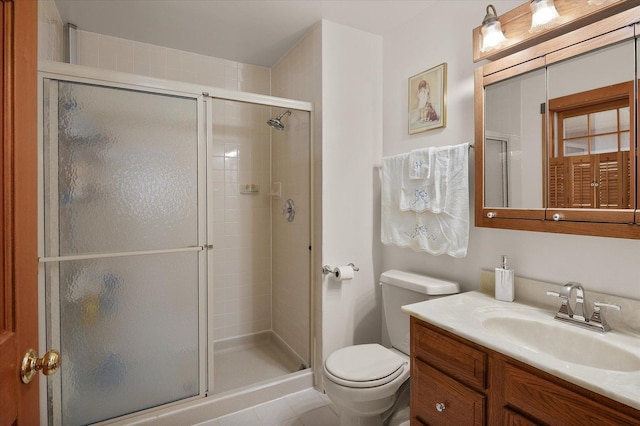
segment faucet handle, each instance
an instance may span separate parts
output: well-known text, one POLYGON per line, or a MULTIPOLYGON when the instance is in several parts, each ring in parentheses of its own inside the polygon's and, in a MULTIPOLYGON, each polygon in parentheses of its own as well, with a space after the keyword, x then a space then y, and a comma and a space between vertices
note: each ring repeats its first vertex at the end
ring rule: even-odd
POLYGON ((611 329, 609 325, 605 320, 601 312, 601 308, 604 307, 614 309, 620 312, 621 308, 620 305, 616 304, 596 301, 593 304, 593 313, 589 321, 591 323, 598 328, 603 332, 610 331, 611 329))
POLYGON ((593 305, 594 305, 594 314, 600 312, 600 308, 603 307, 611 308, 615 310, 620 311, 621 310, 621 306, 617 304, 604 302, 595 301, 593 305))
POLYGON ((565 292, 546 291, 546 295, 551 296, 562 298, 562 302, 556 317, 569 318, 573 316, 573 311, 569 305, 569 301, 568 294, 565 292))

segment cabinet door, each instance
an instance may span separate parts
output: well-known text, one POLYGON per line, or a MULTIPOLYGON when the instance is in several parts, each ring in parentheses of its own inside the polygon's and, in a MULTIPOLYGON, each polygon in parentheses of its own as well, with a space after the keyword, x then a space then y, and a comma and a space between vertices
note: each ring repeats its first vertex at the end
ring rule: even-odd
POLYGON ((425 424, 468 425, 480 426, 485 424, 485 409, 486 397, 470 389, 453 379, 441 373, 420 360, 413 358, 414 363, 411 394, 411 416, 414 422, 418 421, 425 424))
POLYGON ((584 396, 578 394, 508 363, 504 363, 504 404, 515 408, 530 415, 541 422, 553 425, 578 425, 582 426, 593 425, 640 425, 640 419, 628 417, 613 409, 600 404, 584 396))

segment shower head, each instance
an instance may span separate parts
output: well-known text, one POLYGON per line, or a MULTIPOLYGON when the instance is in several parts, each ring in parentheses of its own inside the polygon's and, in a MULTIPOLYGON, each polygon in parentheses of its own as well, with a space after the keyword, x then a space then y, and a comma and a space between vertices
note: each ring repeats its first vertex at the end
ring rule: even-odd
POLYGON ((285 127, 281 120, 285 115, 291 115, 292 113, 289 109, 281 114, 276 118, 270 118, 267 122, 268 125, 273 128, 277 130, 283 131, 285 127))

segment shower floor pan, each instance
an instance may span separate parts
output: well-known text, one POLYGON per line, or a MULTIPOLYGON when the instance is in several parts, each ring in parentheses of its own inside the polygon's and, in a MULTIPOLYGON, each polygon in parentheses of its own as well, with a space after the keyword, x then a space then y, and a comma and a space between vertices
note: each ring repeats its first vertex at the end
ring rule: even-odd
POLYGON ((272 332, 264 332, 222 341, 214 343, 214 378, 213 395, 275 378, 306 368, 303 361, 295 354, 272 332))

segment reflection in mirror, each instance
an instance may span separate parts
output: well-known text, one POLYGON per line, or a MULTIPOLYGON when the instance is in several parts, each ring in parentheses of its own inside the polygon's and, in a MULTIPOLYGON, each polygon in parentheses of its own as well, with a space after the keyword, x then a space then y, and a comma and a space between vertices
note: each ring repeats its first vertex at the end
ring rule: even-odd
POLYGON ((635 60, 635 45, 633 39, 585 54, 548 66, 548 104, 550 141, 546 195, 549 208, 580 208, 635 209, 635 187, 631 178, 634 173, 630 156, 630 146, 635 145, 633 134, 635 60))
POLYGON ((543 168, 542 161, 544 157, 543 128, 541 121, 540 105, 546 103, 545 69, 538 69, 485 86, 485 138, 484 143, 485 207, 506 207, 524 209, 543 208, 543 168))
POLYGON ((485 144, 484 148, 485 162, 485 186, 492 189, 485 192, 485 204, 494 207, 509 207, 509 187, 508 172, 509 168, 507 151, 510 144, 508 138, 499 135, 493 136, 485 133, 485 144))

